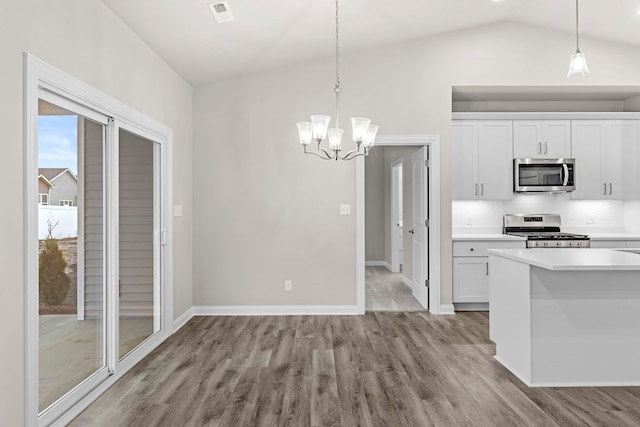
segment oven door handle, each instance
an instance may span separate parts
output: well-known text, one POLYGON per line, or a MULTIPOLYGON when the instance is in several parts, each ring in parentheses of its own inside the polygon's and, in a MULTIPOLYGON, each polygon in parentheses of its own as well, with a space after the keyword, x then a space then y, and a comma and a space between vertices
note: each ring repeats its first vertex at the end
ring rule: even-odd
POLYGON ((568 184, 569 178, 569 169, 567 164, 563 164, 564 177, 563 182, 563 186, 565 186, 565 188, 568 184))

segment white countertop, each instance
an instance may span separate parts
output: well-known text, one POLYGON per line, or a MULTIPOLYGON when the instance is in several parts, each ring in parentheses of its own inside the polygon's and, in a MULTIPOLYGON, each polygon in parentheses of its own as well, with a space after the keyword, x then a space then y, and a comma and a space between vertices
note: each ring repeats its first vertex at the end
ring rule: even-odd
POLYGON ((640 240, 640 234, 622 233, 582 233, 588 235, 591 240, 620 240, 624 241, 633 240, 640 240))
POLYGON ((452 240, 467 241, 482 240, 487 241, 491 240, 510 241, 525 241, 526 238, 518 236, 507 235, 500 233, 467 233, 463 234, 461 233, 459 234, 452 234, 452 240))
MULTIPOLYGON (((452 236, 452 240, 465 241, 483 240, 487 241, 491 240, 514 241, 522 241, 527 239, 519 236, 506 235, 501 233, 454 233, 452 236)), ((591 240, 627 241, 636 240, 640 240, 640 234, 632 233, 591 233, 582 231, 576 233, 588 235, 591 240)))
POLYGON ((640 270, 640 254, 604 249, 587 248, 583 249, 539 249, 534 248, 530 249, 488 249, 489 254, 528 264, 550 270, 559 271, 583 271, 598 270, 603 271, 612 270, 640 270))

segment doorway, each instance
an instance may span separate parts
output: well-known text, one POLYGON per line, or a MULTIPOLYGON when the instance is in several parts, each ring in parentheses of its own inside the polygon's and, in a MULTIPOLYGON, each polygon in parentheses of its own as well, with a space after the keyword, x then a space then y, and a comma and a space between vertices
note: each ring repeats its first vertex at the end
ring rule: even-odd
POLYGON ((171 173, 169 166, 170 130, 27 54, 25 155, 25 209, 27 213, 26 312, 27 395, 26 416, 29 425, 65 424, 168 336, 172 323, 170 283, 171 245, 166 236, 171 228, 167 207, 171 200, 167 186, 171 173))
MULTIPOLYGON (((422 182, 423 190, 420 194, 422 200, 412 206, 411 211, 417 220, 411 223, 411 228, 407 230, 408 224, 406 204, 403 214, 403 248, 403 273, 411 275, 412 294, 423 307, 436 314, 440 314, 440 192, 439 183, 440 167, 439 136, 381 136, 376 142, 376 146, 392 147, 411 146, 418 149, 411 159, 410 176, 422 182), (411 269, 407 268, 413 256, 419 257, 418 262, 412 263, 411 269), (411 258, 406 254, 409 241, 411 242, 411 258), (407 240, 407 232, 412 237, 407 240)), ((357 191, 356 205, 357 241, 357 310, 361 315, 365 312, 366 265, 365 210, 365 160, 359 157, 356 161, 357 191)), ((405 161, 403 172, 406 183, 408 165, 405 161)))
MULTIPOLYGON (((404 253, 408 254, 408 258, 412 258, 413 247, 409 246, 404 250, 404 245, 412 245, 413 239, 411 224, 414 204, 412 166, 412 156, 424 148, 417 146, 382 146, 376 148, 365 160, 365 188, 366 234, 365 241, 366 251, 365 306, 367 311, 416 311, 425 309, 413 295, 413 274, 412 259, 407 259, 406 268, 401 268, 403 262, 400 258, 404 253), (404 211, 407 212, 408 227, 403 227, 404 211)), ((424 191, 421 181, 416 184, 420 192, 424 191)))

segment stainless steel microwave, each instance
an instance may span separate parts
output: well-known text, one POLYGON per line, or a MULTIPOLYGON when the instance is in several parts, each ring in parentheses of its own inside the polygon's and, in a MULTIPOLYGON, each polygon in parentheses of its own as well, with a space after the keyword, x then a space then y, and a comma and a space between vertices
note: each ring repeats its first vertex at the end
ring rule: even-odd
POLYGON ((550 192, 554 193, 575 191, 575 159, 570 159, 561 158, 557 159, 514 159, 514 192, 550 192))

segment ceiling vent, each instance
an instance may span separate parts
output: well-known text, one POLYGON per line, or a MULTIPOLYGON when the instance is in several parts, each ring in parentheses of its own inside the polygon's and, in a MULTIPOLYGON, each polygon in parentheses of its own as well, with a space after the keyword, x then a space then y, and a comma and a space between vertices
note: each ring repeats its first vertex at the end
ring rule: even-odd
POLYGON ((209 4, 211 10, 218 23, 223 23, 232 21, 236 20, 234 16, 227 1, 223 1, 221 2, 217 2, 209 4))

